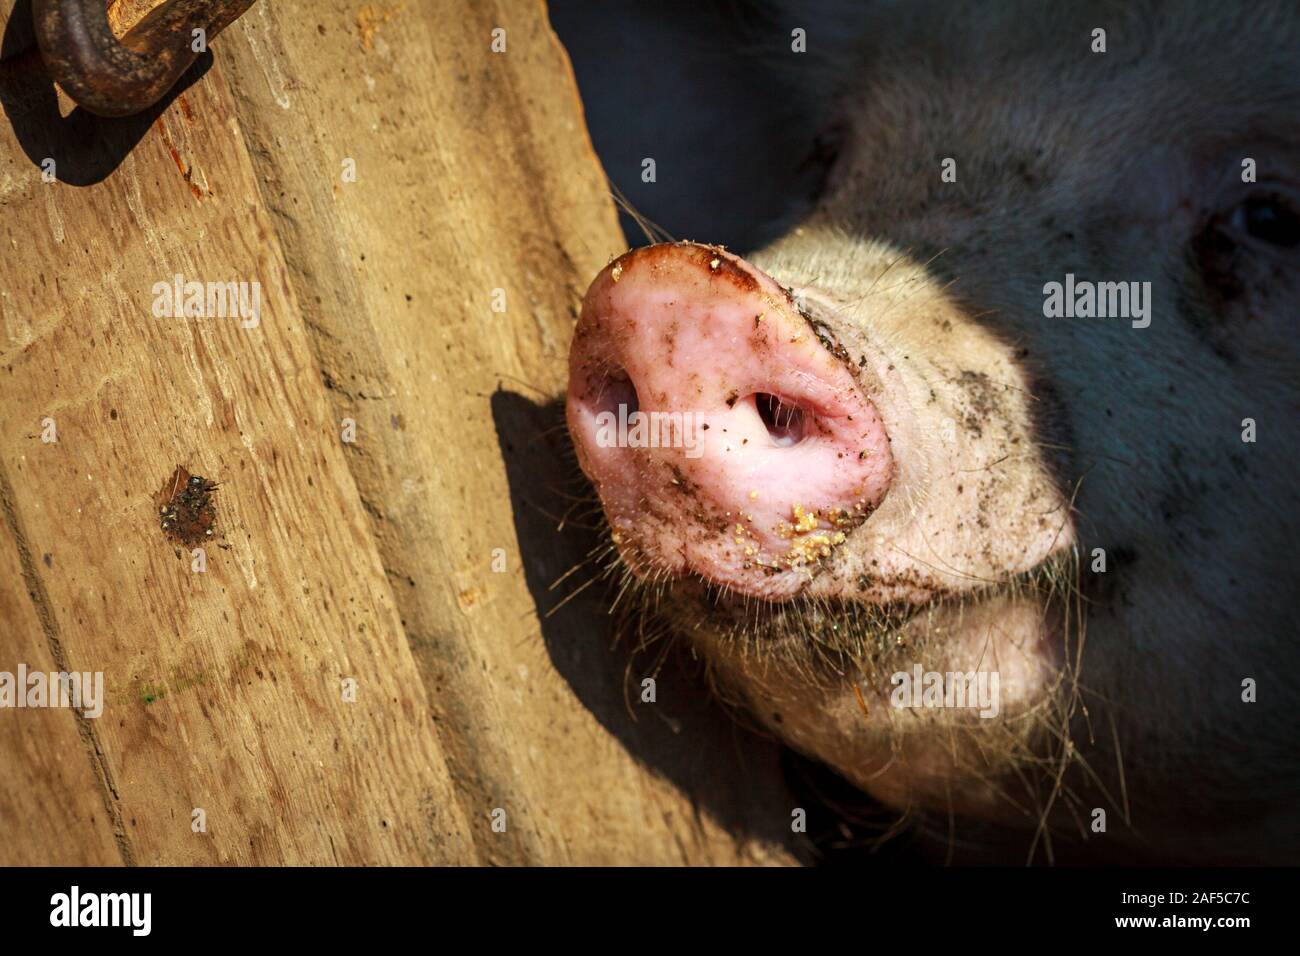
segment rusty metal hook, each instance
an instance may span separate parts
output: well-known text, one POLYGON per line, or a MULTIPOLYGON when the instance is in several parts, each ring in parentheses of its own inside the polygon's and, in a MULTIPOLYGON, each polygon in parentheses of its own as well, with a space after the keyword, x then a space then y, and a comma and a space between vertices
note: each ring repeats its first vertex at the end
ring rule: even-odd
POLYGON ((168 0, 148 13, 119 40, 110 29, 106 0, 32 0, 33 19, 38 45, 53 79, 81 107, 100 116, 119 117, 143 111, 163 97, 211 40, 250 7, 255 0, 168 0), (197 31, 203 31, 204 44, 194 49, 197 31))

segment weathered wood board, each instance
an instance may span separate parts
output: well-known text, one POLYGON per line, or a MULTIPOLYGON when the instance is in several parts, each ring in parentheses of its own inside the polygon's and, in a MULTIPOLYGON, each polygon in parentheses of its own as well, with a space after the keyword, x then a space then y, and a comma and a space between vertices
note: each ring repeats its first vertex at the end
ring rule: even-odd
POLYGON ((789 805, 776 770, 776 750, 734 729, 691 680, 664 681, 657 705, 634 718, 623 704, 625 658, 612 651, 595 588, 549 619, 549 587, 590 544, 555 534, 571 467, 544 401, 562 392, 571 322, 587 279, 623 247, 612 206, 587 138, 571 73, 539 3, 396 2, 361 6, 322 0, 306 10, 260 2, 212 45, 216 62, 163 109, 111 127, 58 103, 32 52, 13 39, 0 70, 0 400, 0 672, 16 665, 104 672, 107 702, 99 720, 61 710, 0 712, 0 863, 789 863, 789 805), (177 464, 220 483, 205 571, 160 528, 158 492, 177 464), (259 317, 159 317, 155 282, 257 282, 259 317), (43 157, 55 158, 58 182, 42 181, 43 157), (505 29, 505 52, 490 49, 496 28, 505 29))

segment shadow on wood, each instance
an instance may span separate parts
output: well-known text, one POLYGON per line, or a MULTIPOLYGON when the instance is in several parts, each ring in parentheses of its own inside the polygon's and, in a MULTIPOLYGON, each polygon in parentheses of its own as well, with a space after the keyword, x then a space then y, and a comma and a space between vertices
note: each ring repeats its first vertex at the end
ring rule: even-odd
POLYGON ((608 538, 596 519, 594 495, 579 471, 568 439, 561 400, 540 404, 502 389, 491 398, 493 415, 510 486, 510 496, 527 584, 538 608, 543 638, 551 662, 589 712, 634 758, 675 785, 698 811, 707 812, 735 837, 781 844, 801 858, 810 854, 789 828, 792 801, 775 771, 782 746, 747 729, 710 694, 702 667, 680 643, 669 647, 666 638, 639 652, 625 639, 617 640, 608 610, 615 597, 611 579, 601 575, 608 538), (642 680, 655 679, 655 702, 642 702, 642 680))

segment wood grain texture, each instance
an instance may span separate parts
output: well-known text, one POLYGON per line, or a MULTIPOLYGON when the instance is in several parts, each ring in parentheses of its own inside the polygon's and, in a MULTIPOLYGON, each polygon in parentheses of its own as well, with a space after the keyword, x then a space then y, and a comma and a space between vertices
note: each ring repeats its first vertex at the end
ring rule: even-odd
MULTIPOLYGON (((87 720, 66 709, 35 709, 5 713, 0 722, 0 768, 5 768, 0 791, 0 865, 112 865, 124 863, 119 838, 122 828, 108 780, 103 778, 87 720)), ((41 619, 38 609, 45 606, 37 564, 45 562, 45 556, 19 551, 11 534, 0 540, 0 627, 4 628, 0 669, 15 675, 18 662, 45 673, 68 668, 66 660, 57 663, 52 653, 47 629, 53 622, 41 619)), ((0 484, 0 509, 4 509, 5 527, 11 529, 14 516, 7 512, 11 489, 0 484)))
MULTIPOLYGON (((453 797, 423 691, 343 455, 283 260, 220 75, 213 71, 160 117, 107 178, 87 188, 45 182, 9 128, 0 128, 5 190, 0 196, 0 313, 3 416, 0 420, 0 488, 6 488, 5 550, 51 558, 34 565, 39 593, 27 593, 53 652, 76 670, 104 671, 108 701, 103 718, 87 721, 100 775, 121 820, 124 861, 158 863, 409 863, 471 858, 472 840, 453 797), (178 462, 219 482, 219 524, 202 573, 162 535, 153 496, 178 462), (235 318, 156 318, 152 285, 176 274, 201 281, 259 281, 263 297, 260 324, 247 329, 235 318), (206 811, 207 833, 191 832, 192 809, 206 811), (342 679, 357 680, 357 702, 343 701, 342 679), (42 421, 55 422, 58 442, 41 441, 42 421)), ((103 161, 111 139, 53 142, 60 175, 103 161)), ((1 660, 12 661, 31 640, 8 631, 1 660)), ((25 92, 11 74, 4 94, 11 111, 25 92)), ((3 711, 0 722, 27 721, 31 712, 3 711)), ((26 787, 27 776, 5 774, 3 787, 26 787)))
MULTIPOLYGON (((654 706, 624 699, 651 670, 614 649, 598 586, 556 607, 591 571, 548 588, 599 542, 573 520, 557 532, 576 474, 551 400, 563 391, 572 322, 587 282, 624 244, 587 136, 572 75, 539 3, 354 3, 320 0, 307 11, 260 2, 214 43, 215 65, 156 115, 112 131, 59 110, 28 59, 0 64, 0 232, 0 467, 9 506, 0 545, 41 587, 2 581, 24 639, 0 634, 0 663, 57 646, 73 668, 105 670, 110 707, 98 722, 51 712, 49 732, 86 764, 51 769, 21 749, 36 731, 0 710, 0 746, 34 769, 0 781, 0 804, 22 821, 36 793, 75 792, 67 821, 96 820, 86 850, 140 863, 789 863, 795 859, 775 746, 753 739, 714 704, 688 661, 664 666, 654 706), (162 537, 152 496, 177 463, 218 482, 219 540, 202 575, 162 537), (151 285, 176 273, 202 281, 259 280, 264 304, 256 329, 230 319, 154 319, 151 285), (41 183, 39 157, 57 152, 62 183, 41 183), (191 808, 207 809, 209 833, 190 833, 191 808), (341 702, 339 682, 356 677, 358 702, 341 702), (56 419, 58 443, 39 441, 44 417, 56 419), (506 29, 506 53, 490 51, 495 27, 506 29), (356 421, 356 441, 340 441, 343 419, 356 421), (495 808, 506 811, 506 832, 491 829, 495 808)), ((0 856, 37 860, 51 837, 0 818, 0 856)))

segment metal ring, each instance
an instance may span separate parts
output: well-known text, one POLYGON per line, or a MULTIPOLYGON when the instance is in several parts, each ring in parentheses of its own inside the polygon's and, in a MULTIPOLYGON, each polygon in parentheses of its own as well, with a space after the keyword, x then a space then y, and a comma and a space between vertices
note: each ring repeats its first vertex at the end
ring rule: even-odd
POLYGON ((33 19, 38 45, 53 79, 81 107, 100 116, 117 117, 141 112, 161 99, 199 55, 209 41, 250 7, 255 0, 168 0, 150 12, 118 40, 109 27, 106 0, 33 0, 33 19), (201 31, 205 41, 196 51, 196 31, 201 31))

